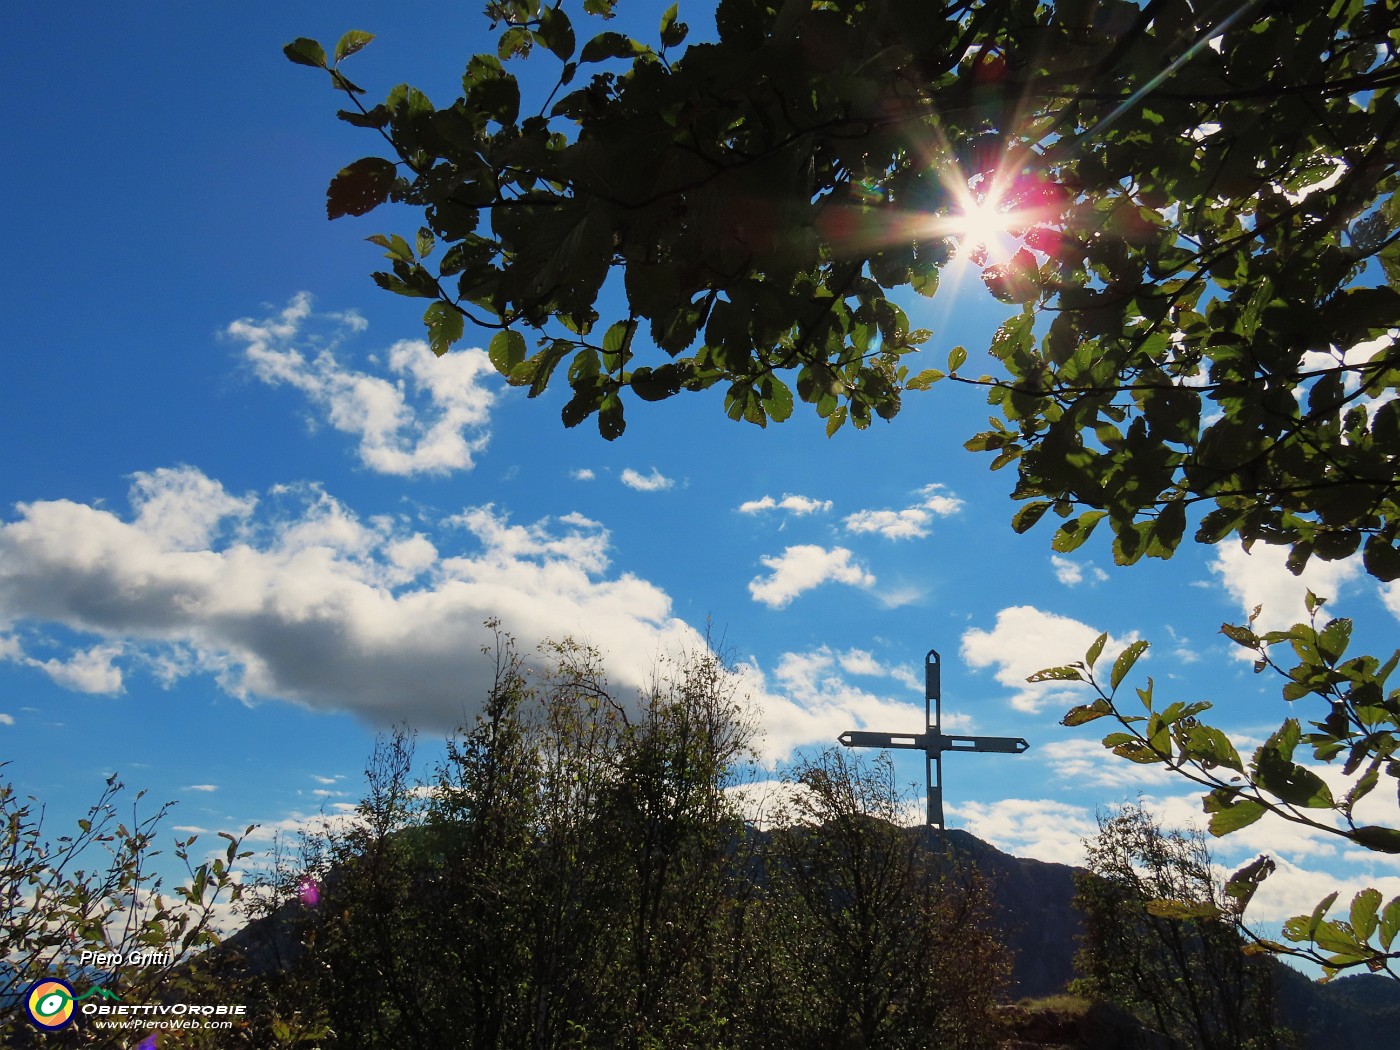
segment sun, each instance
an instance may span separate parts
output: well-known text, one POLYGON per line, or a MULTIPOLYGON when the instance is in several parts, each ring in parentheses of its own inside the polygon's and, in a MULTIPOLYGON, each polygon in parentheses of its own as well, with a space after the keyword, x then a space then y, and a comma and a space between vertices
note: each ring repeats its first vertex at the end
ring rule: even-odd
POLYGON ((975 202, 975 204, 949 217, 949 226, 954 235, 970 246, 984 246, 989 249, 1002 238, 1011 236, 1010 230, 1015 221, 1015 217, 992 202, 975 202))
POLYGON ((1006 200, 1007 188, 996 175, 980 177, 967 186, 959 186, 954 189, 954 207, 940 224, 944 233, 958 239, 958 258, 999 261, 1010 257, 1018 247, 1019 233, 1025 228, 1027 216, 1006 200))

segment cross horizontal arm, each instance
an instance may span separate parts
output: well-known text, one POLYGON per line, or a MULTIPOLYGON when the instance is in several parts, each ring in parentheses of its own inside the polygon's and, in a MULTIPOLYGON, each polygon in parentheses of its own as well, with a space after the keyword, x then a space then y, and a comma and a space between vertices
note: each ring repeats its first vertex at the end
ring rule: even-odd
POLYGON ((940 751, 965 751, 1021 754, 1028 750, 1030 744, 1022 738, 965 736, 956 736, 942 735, 940 751))
POLYGON ((911 749, 926 750, 929 742, 929 735, 896 734, 864 731, 849 731, 840 735, 839 742, 848 747, 904 748, 911 749))
POLYGON ((886 749, 896 748, 921 750, 932 756, 947 751, 1009 753, 1020 754, 1029 749, 1028 741, 1019 738, 944 735, 936 731, 923 734, 898 734, 864 731, 847 731, 839 737, 839 742, 848 747, 872 747, 886 749))

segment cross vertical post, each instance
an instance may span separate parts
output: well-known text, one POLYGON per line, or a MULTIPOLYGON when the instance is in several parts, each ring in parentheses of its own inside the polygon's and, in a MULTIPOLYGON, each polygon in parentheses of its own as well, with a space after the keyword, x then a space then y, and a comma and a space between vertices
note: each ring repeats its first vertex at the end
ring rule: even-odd
POLYGON ((930 649, 925 657, 926 732, 922 734, 898 734, 864 731, 848 731, 839 737, 839 742, 848 747, 873 747, 923 750, 926 758, 927 822, 931 826, 944 830, 942 755, 946 751, 965 751, 1021 754, 1030 748, 1028 742, 1022 738, 945 735, 941 728, 941 659, 938 651, 930 649))
MULTIPOLYGON (((932 736, 941 736, 941 658, 937 651, 931 649, 925 657, 925 684, 927 733, 932 736)), ((942 750, 926 750, 927 824, 941 829, 945 826, 942 802, 942 750)))

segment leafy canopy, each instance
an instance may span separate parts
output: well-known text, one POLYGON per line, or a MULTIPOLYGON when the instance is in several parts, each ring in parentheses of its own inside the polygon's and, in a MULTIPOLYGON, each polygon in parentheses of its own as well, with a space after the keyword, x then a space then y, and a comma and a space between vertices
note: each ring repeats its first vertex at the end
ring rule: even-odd
MULTIPOLYGON (((538 395, 560 375, 573 393, 562 414, 570 427, 594 415, 605 437, 623 433, 625 398, 659 399, 721 385, 731 419, 784 421, 803 400, 835 429, 897 414, 903 394, 945 378, 938 368, 912 372, 907 357, 930 339, 896 302, 907 290, 932 296, 950 259, 981 266, 989 293, 1021 307, 991 342, 999 375, 963 376, 966 351, 953 349, 946 372, 989 388, 992 427, 968 443, 1018 467, 1019 530, 1053 510, 1064 519, 1053 545, 1068 552, 1107 517, 1120 563, 1172 552, 1195 502, 1208 505, 1197 538, 1290 543, 1294 567, 1364 549, 1368 570, 1383 580, 1400 576, 1394 479, 1400 427, 1392 330, 1400 325, 1400 207, 1393 196, 1400 154, 1394 4, 1339 0, 1326 4, 991 0, 721 0, 715 41, 692 45, 673 5, 650 44, 607 29, 584 40, 562 1, 504 0, 489 5, 497 48, 467 61, 461 96, 441 108, 407 84, 370 107, 339 65, 371 38, 353 30, 331 52, 304 38, 285 48, 292 61, 325 69, 350 102, 340 118, 379 133, 386 153, 351 162, 331 182, 326 206, 332 219, 401 201, 422 215, 416 235, 374 235, 391 266, 374 277, 387 290, 430 300, 424 316, 433 349, 445 353, 472 324, 495 330, 489 355, 508 381, 538 395), (525 59, 559 63, 556 88, 539 107, 526 107, 514 68, 525 59), (623 285, 626 313, 600 317, 600 294, 611 277, 623 285), (1004 228, 1016 250, 995 259, 979 244, 988 224, 1004 228)), ((586 14, 611 18, 613 0, 585 0, 586 14)))

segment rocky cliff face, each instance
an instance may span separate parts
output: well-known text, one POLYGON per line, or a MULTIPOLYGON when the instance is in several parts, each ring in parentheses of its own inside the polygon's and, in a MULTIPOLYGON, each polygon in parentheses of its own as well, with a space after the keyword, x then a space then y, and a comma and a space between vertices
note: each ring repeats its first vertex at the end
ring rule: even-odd
POLYGON ((943 833, 929 827, 915 830, 930 851, 938 854, 946 849, 976 865, 989 880, 1001 911, 1005 940, 1015 954, 1011 993, 1016 998, 1050 995, 1061 991, 1074 975, 1073 960, 1083 928, 1079 914, 1072 904, 1074 868, 1067 865, 1011 856, 964 831, 954 829, 943 833))

